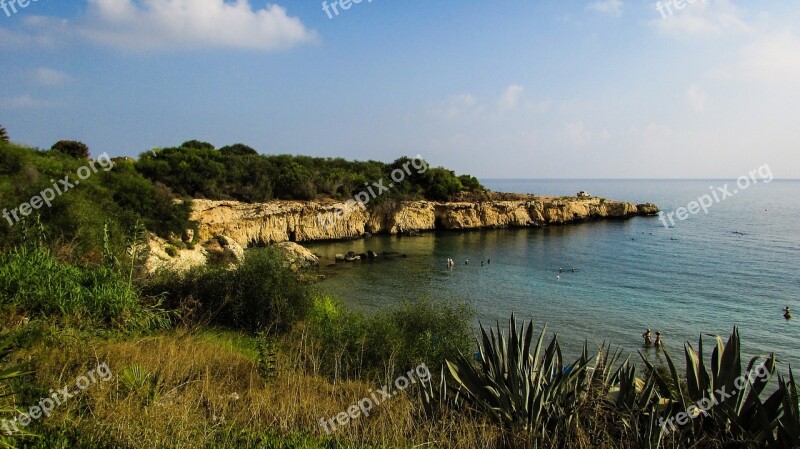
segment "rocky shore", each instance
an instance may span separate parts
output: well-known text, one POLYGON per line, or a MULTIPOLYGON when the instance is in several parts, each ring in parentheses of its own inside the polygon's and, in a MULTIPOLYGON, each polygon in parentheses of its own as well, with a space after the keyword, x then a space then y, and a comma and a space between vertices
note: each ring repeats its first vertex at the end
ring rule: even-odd
POLYGON ((462 197, 450 202, 414 201, 385 203, 365 211, 355 207, 343 214, 337 211, 347 210, 345 203, 332 201, 280 201, 252 204, 228 201, 195 200, 192 219, 199 222, 199 237, 204 240, 219 235, 228 236, 244 247, 292 241, 296 242, 358 238, 368 234, 399 234, 439 230, 464 230, 527 227, 542 227, 613 218, 619 219, 658 214, 659 208, 652 204, 635 204, 598 198, 550 197, 504 194, 486 194, 475 197, 462 197))
POLYGON ((466 230, 554 226, 604 219, 626 219, 631 217, 656 215, 659 211, 657 206, 649 203, 636 205, 631 203, 600 198, 556 197, 497 193, 484 193, 477 195, 462 195, 449 202, 422 201, 386 202, 364 210, 345 203, 331 200, 309 201, 275 201, 264 203, 244 203, 232 201, 193 200, 192 219, 199 223, 198 234, 194 240, 203 243, 190 250, 181 250, 173 255, 164 250, 165 242, 154 240, 150 242, 148 270, 153 271, 161 267, 181 269, 202 264, 216 253, 241 254, 240 248, 278 244, 290 253, 313 262, 299 245, 290 245, 286 243, 359 238, 374 234, 413 234, 421 232, 441 230, 466 230))

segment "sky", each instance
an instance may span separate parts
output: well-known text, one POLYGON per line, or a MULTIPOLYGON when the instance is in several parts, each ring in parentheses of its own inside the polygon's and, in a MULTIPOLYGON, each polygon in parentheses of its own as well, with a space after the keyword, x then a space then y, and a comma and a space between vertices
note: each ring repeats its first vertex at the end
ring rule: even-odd
POLYGON ((243 142, 266 154, 296 154, 389 162, 399 157, 420 155, 431 163, 482 178, 737 178, 767 163, 777 178, 800 178, 800 3, 795 0, 743 1, 721 0, 624 1, 486 0, 437 1, 403 0, 326 1, 328 12, 318 0, 86 0, 0 0, 0 121, 13 141, 47 149, 60 138, 85 141, 95 154, 136 156, 153 148, 174 146, 194 138, 220 146, 243 142))

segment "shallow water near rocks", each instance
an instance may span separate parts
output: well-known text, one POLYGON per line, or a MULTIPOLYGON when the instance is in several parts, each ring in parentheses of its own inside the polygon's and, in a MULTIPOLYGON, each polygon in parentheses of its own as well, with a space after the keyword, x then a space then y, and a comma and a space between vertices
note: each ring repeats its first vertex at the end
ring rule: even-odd
MULTIPOLYGON (((643 348, 641 335, 646 328, 661 331, 673 358, 683 359, 683 342, 690 341, 695 347, 700 333, 728 336, 734 325, 739 326, 745 355, 754 356, 773 350, 784 365, 800 363, 800 232, 797 227, 800 216, 800 181, 776 181, 754 185, 694 216, 668 229, 655 217, 603 221, 549 228, 426 233, 419 237, 377 236, 364 240, 305 245, 322 256, 321 272, 327 275, 318 288, 343 298, 348 305, 368 312, 423 295, 469 301, 478 314, 476 320, 492 326, 497 319, 505 323, 514 311, 519 319, 532 319, 537 331, 547 322, 549 332, 557 333, 566 355, 577 356, 585 338, 592 347, 608 341, 632 354, 643 348), (336 253, 369 251, 403 253, 408 257, 331 266, 336 253), (782 315, 785 305, 796 311, 795 318, 787 321, 782 315), (455 268, 446 268, 447 257, 456 260, 455 268), (489 258, 492 264, 480 265, 489 258)), ((711 191, 709 187, 735 186, 735 180, 673 181, 485 180, 484 185, 491 190, 559 196, 585 190, 602 197, 633 202, 653 202, 670 212, 711 191)), ((647 352, 657 359, 655 350, 647 352)))

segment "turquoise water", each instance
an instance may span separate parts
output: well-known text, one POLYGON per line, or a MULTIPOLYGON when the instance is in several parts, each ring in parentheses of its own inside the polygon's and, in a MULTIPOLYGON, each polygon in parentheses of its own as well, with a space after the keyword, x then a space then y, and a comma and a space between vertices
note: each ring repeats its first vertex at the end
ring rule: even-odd
MULTIPOLYGON (((800 271, 800 232, 797 228, 800 215, 800 181, 776 181, 754 185, 694 216, 667 230, 657 218, 639 218, 549 228, 431 233, 416 237, 379 236, 367 240, 307 245, 323 257, 321 272, 328 275, 319 288, 343 298, 351 306, 368 311, 422 295, 466 300, 476 309, 478 322, 506 321, 513 310, 519 318, 532 319, 538 329, 547 322, 550 331, 558 334, 566 354, 577 355, 585 338, 593 346, 607 340, 630 354, 641 348, 641 335, 646 328, 661 331, 673 355, 682 358, 682 344, 688 340, 695 344, 700 333, 728 336, 734 325, 739 326, 747 356, 773 350, 784 363, 800 364, 800 271), (360 254, 368 250, 397 252, 408 256, 379 262, 329 266, 335 254, 352 250, 360 254), (795 319, 787 321, 781 315, 786 304, 796 311, 795 319), (453 269, 446 268, 447 257, 457 261, 453 269), (479 262, 491 258, 491 264, 481 267, 479 262), (566 271, 557 279, 560 266, 566 271)), ((582 181, 486 180, 483 184, 495 191, 560 195, 586 190, 598 196, 635 202, 653 202, 669 212, 727 183, 733 192, 736 181, 582 181)))

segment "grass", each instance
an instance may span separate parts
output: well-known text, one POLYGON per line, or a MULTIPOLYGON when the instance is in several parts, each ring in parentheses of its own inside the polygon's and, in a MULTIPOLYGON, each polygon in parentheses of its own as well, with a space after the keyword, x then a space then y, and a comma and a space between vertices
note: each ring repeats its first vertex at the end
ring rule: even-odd
POLYGON ((34 403, 43 390, 68 384, 98 361, 106 361, 114 375, 114 381, 92 385, 82 396, 60 406, 50 418, 36 423, 32 430, 43 436, 44 441, 31 440, 25 443, 29 447, 120 448, 158 447, 404 447, 434 442, 439 447, 466 447, 486 438, 497 439, 498 432, 493 427, 452 417, 446 420, 447 426, 420 421, 421 409, 414 393, 395 397, 378 407, 369 418, 357 420, 330 437, 319 427, 319 419, 336 415, 358 400, 368 395, 375 385, 360 381, 331 383, 326 377, 306 374, 295 362, 298 358, 292 352, 279 354, 277 377, 267 382, 259 375, 256 360, 241 353, 253 343, 239 334, 225 332, 201 333, 171 332, 156 336, 116 342, 94 337, 79 339, 53 328, 48 338, 49 343, 35 348, 28 354, 36 360, 35 387, 18 397, 18 404, 34 403), (134 390, 125 387, 124 373, 132 367, 139 367, 153 380, 134 390))
POLYGON ((60 262, 43 245, 27 244, 0 255, 0 307, 23 309, 32 317, 60 316, 76 325, 111 328, 119 330, 132 331, 166 328, 170 323, 165 312, 158 309, 156 300, 148 304, 140 296, 129 280, 117 270, 102 265, 86 268, 60 262))

